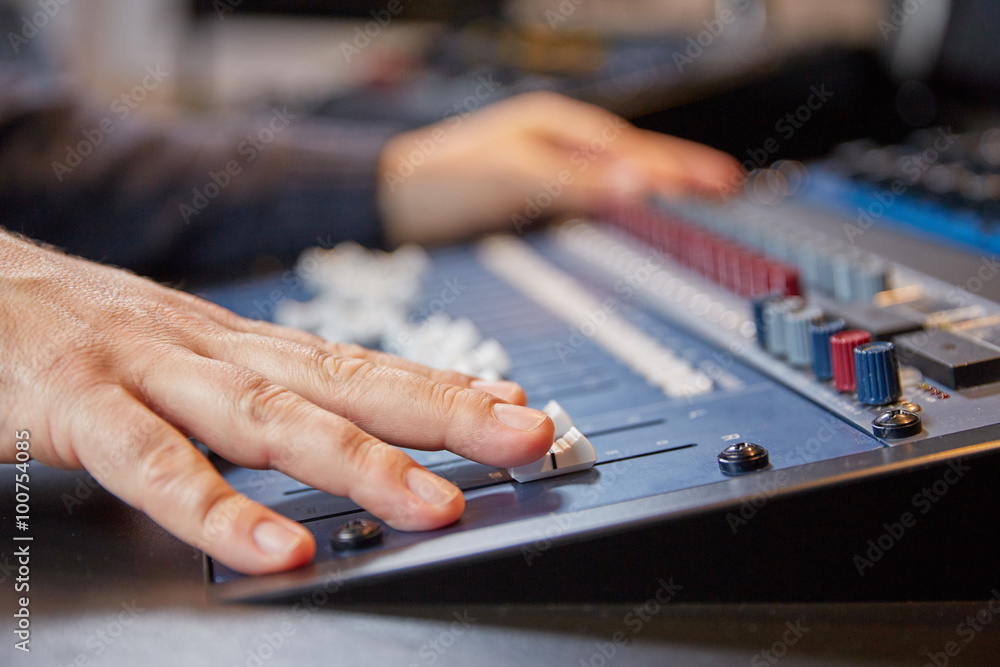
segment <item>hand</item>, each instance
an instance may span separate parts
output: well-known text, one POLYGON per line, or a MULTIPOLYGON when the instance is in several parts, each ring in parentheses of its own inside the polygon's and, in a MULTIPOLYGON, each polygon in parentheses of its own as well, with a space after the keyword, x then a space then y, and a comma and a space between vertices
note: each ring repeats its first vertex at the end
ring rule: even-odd
POLYGON ((654 192, 672 197, 689 191, 720 195, 742 181, 742 170, 734 158, 703 145, 634 127, 606 110, 551 93, 530 93, 501 101, 467 117, 456 115, 437 124, 396 136, 385 147, 380 160, 379 201, 387 237, 392 242, 430 243, 461 239, 489 230, 521 231, 526 223, 556 215, 594 211, 601 204, 641 200, 654 192))
MULTIPOLYGON (((29 429, 32 457, 47 465, 87 469, 105 488, 145 513, 173 534, 237 570, 255 575, 305 565, 314 555, 315 543, 307 529, 237 494, 187 439, 193 436, 233 463, 253 468, 275 468, 331 494, 345 495, 400 530, 434 529, 457 520, 465 505, 459 489, 421 467, 391 443, 419 449, 445 449, 492 466, 520 465, 541 457, 552 443, 554 426, 543 412, 524 407, 524 391, 512 382, 482 383, 462 374, 436 371, 360 347, 328 344, 311 335, 239 317, 225 309, 130 274, 44 249, 0 231, 0 393, 5 411, 0 414, 0 434, 29 429)), ((14 439, 0 440, 0 461, 15 461, 14 439)))

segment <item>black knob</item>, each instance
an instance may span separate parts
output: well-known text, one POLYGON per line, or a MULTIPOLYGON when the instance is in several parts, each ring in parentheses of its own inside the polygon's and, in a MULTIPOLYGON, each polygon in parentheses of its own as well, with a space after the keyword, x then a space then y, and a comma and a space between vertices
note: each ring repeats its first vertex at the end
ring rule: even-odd
POLYGON ((897 439, 909 437, 919 434, 922 430, 922 425, 920 417, 912 412, 901 409, 892 409, 879 414, 872 422, 874 436, 886 439, 897 439))
POLYGON ((718 463, 723 473, 730 475, 736 475, 754 471, 767 467, 769 463, 768 451, 763 447, 757 444, 748 442, 741 442, 726 447, 718 456, 718 463))
POLYGON ((369 519, 354 519, 343 524, 334 532, 331 538, 332 548, 336 551, 345 551, 363 549, 374 545, 380 542, 382 537, 382 528, 380 523, 369 519))

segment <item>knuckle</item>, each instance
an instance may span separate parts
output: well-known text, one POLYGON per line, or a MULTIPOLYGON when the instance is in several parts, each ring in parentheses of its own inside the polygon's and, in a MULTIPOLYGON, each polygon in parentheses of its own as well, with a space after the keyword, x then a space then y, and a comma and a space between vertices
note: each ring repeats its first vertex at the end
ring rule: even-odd
POLYGON ((135 307, 133 312, 128 313, 128 326, 132 327, 141 322, 141 332, 149 341, 192 341, 196 331, 204 331, 209 322, 198 310, 185 303, 175 303, 174 298, 164 298, 143 305, 142 309, 135 307))
POLYGON ((47 385, 64 387, 83 393, 102 381, 102 366, 109 365, 105 355, 104 341, 98 336, 94 337, 74 337, 43 349, 38 357, 38 362, 46 368, 43 376, 47 385))
POLYGON ((393 460, 401 453, 396 449, 361 430, 355 428, 343 434, 340 440, 340 451, 345 457, 347 465, 351 470, 350 477, 355 479, 367 474, 376 473, 393 464, 393 460))
POLYGON ((191 462, 189 456, 184 456, 170 440, 173 439, 165 435, 155 436, 152 441, 139 456, 137 475, 137 480, 145 497, 160 500, 168 497, 172 503, 181 504, 186 511, 197 505, 198 496, 202 491, 202 485, 190 483, 190 476, 197 472, 190 467, 191 462))
POLYGON ((400 357, 384 351, 378 350, 365 350, 363 354, 356 354, 351 356, 363 357, 372 364, 377 367, 385 367, 419 374, 422 372, 426 372, 426 368, 417 363, 411 361, 405 360, 400 357))
POLYGON ((343 343, 331 342, 326 344, 326 347, 338 356, 365 358, 372 356, 378 357, 379 354, 385 354, 374 350, 370 350, 360 345, 349 343, 343 343))
MULTIPOLYGON (((71 418, 60 418, 67 430, 62 434, 57 434, 55 439, 66 443, 64 448, 54 441, 53 446, 59 452, 62 460, 78 460, 86 463, 86 468, 98 482, 105 484, 121 470, 137 469, 139 482, 144 485, 149 463, 145 459, 146 453, 168 443, 170 439, 177 436, 153 412, 145 412, 138 415, 129 414, 124 423, 117 427, 113 437, 94 439, 92 432, 86 435, 79 429, 75 428, 71 418)), ((115 389, 109 394, 117 400, 124 400, 123 391, 115 389)), ((154 461, 158 468, 162 465, 154 461)))
POLYGON ((163 300, 154 300, 147 305, 145 315, 146 318, 152 326, 163 329, 163 325, 182 326, 188 323, 193 319, 189 311, 185 309, 179 308, 172 302, 163 300))
POLYGON ((203 312, 208 319, 216 322, 223 327, 230 331, 243 332, 256 332, 261 323, 256 320, 241 316, 226 308, 217 304, 203 300, 197 297, 190 295, 195 301, 193 305, 203 312))
POLYGON ((328 376, 337 380, 338 384, 344 388, 347 399, 355 391, 361 390, 360 380, 375 369, 375 364, 365 359, 346 356, 341 356, 322 350, 316 350, 315 362, 328 376))
POLYGON ((263 376, 248 373, 237 385, 238 393, 236 404, 237 415, 248 419, 254 427, 266 427, 272 425, 287 413, 297 400, 296 395, 286 388, 273 383, 263 376))
MULTIPOLYGON (((250 503, 249 499, 235 492, 219 478, 214 471, 199 465, 192 465, 194 457, 200 456, 191 448, 186 449, 167 442, 161 442, 147 449, 139 460, 137 476, 145 503, 155 503, 162 506, 167 505, 174 516, 182 516, 190 523, 192 533, 189 537, 199 548, 203 548, 228 531, 244 507, 250 503)), ((150 510, 149 506, 141 506, 142 511, 150 510)))
POLYGON ((265 338, 270 344, 279 344, 316 349, 324 348, 327 342, 318 335, 291 327, 266 321, 237 317, 239 321, 230 327, 231 328, 251 335, 265 338))
POLYGON ((317 361, 329 374, 337 376, 345 380, 349 381, 356 376, 369 370, 373 365, 366 360, 350 356, 343 356, 323 351, 317 351, 317 361))
POLYGON ((481 392, 474 392, 456 385, 434 382, 431 387, 430 406, 438 420, 444 423, 456 423, 463 412, 474 411, 489 405, 492 399, 481 392))
POLYGON ((456 371, 444 370, 433 370, 430 376, 435 382, 451 385, 464 387, 469 385, 474 378, 468 375, 456 371))

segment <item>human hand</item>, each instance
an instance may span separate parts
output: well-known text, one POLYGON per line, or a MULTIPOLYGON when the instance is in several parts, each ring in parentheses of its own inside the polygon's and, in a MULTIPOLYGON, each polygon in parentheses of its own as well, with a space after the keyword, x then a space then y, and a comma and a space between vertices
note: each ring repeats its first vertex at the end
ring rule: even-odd
POLYGON ((689 192, 721 195, 741 181, 742 171, 735 158, 700 144, 637 128, 605 110, 552 93, 539 92, 521 95, 497 103, 467 117, 455 116, 434 125, 396 136, 385 147, 380 160, 379 199, 386 235, 391 242, 433 243, 465 238, 484 231, 506 229, 518 231, 538 218, 593 211, 603 204, 639 201, 655 192, 670 197, 689 192))
MULTIPOLYGON (((330 344, 308 334, 239 317, 225 309, 125 272, 60 254, 0 231, 0 397, 0 432, 31 431, 31 456, 46 465, 87 469, 105 488, 145 513, 170 532, 235 569, 253 575, 307 564, 316 550, 312 535, 302 526, 236 493, 187 438, 195 437, 228 460, 250 468, 276 468, 309 485, 351 499, 400 530, 423 530, 448 525, 461 515, 465 502, 458 488, 421 467, 391 443, 419 449, 445 449, 492 466, 522 465, 543 456, 552 443, 554 426, 543 412, 524 407, 524 391, 513 382, 481 383, 466 375, 434 370, 361 347, 330 344)), ((0 462, 15 461, 14 440, 0 440, 0 462)))

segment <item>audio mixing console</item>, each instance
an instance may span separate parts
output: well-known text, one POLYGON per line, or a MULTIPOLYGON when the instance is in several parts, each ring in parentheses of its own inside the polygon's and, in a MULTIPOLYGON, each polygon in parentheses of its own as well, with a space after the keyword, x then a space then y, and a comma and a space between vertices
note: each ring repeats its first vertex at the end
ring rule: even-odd
MULTIPOLYGON (((253 471, 218 463, 234 488, 305 524, 317 537, 315 563, 295 572, 246 578, 217 563, 208 562, 209 589, 219 600, 294 598, 322 593, 324 599, 573 599, 646 598, 665 582, 675 582, 680 598, 705 600, 983 597, 996 582, 996 479, 1000 429, 1000 280, 991 283, 995 258, 940 246, 905 228, 907 207, 921 209, 917 190, 896 192, 879 213, 879 181, 868 181, 868 199, 860 199, 858 173, 845 173, 841 159, 808 168, 789 163, 750 176, 747 195, 725 202, 663 202, 647 209, 618 209, 527 235, 493 237, 471 245, 433 250, 427 262, 408 250, 399 255, 406 285, 419 273, 422 287, 396 301, 411 316, 376 325, 383 346, 394 352, 483 375, 502 374, 522 384, 535 408, 556 401, 598 461, 518 482, 509 471, 472 463, 446 452, 410 452, 417 461, 464 489, 468 509, 455 525, 422 534, 394 531, 360 508, 271 471, 253 471), (379 535, 349 547, 351 531, 379 535)), ((287 277, 214 292, 215 300, 248 315, 267 293, 307 300, 310 285, 287 277)), ((315 330, 338 316, 314 319, 293 299, 277 310, 284 319, 315 330)), ((333 250, 310 256, 335 262, 358 253, 333 250)))

